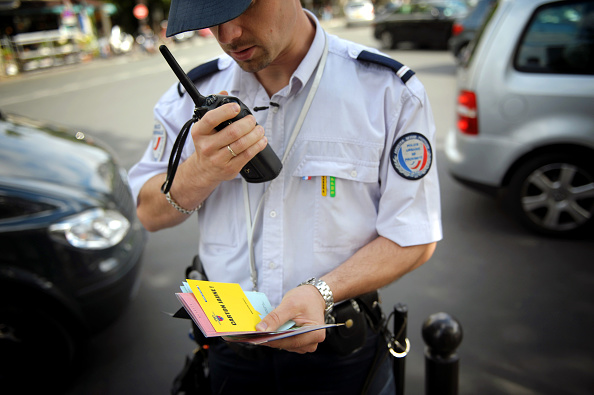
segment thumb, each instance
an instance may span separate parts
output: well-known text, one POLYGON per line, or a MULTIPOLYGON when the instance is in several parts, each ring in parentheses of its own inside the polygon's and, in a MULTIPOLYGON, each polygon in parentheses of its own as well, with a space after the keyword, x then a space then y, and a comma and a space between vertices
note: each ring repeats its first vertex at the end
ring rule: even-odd
POLYGON ((291 319, 290 315, 286 309, 281 309, 279 306, 263 318, 256 326, 256 331, 276 331, 283 324, 291 319))

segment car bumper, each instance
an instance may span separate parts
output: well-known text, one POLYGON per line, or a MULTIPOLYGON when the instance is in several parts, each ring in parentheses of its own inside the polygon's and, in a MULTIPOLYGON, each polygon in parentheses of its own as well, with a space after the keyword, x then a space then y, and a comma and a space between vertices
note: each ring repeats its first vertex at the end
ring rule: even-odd
POLYGON ((140 273, 144 248, 146 240, 146 233, 141 226, 136 226, 124 242, 120 243, 119 250, 109 261, 100 262, 99 265, 104 264, 106 272, 97 277, 96 281, 86 284, 84 288, 78 289, 76 298, 89 327, 96 331, 101 330, 119 317, 136 294, 140 283, 140 273))
POLYGON ((449 173, 458 180, 470 186, 488 191, 493 191, 503 187, 505 175, 517 156, 521 146, 505 139, 490 139, 483 136, 467 136, 462 134, 455 128, 451 128, 447 135, 445 145, 446 160, 449 173))
POLYGON ((372 24, 375 18, 371 17, 369 18, 345 18, 345 21, 347 25, 352 26, 356 26, 354 25, 361 26, 367 26, 372 24))

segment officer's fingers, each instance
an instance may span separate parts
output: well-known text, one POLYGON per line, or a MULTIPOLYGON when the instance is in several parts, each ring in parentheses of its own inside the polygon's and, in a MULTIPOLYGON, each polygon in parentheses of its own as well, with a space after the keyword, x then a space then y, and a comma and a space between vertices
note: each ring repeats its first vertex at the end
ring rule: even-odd
MULTIPOLYGON (((293 297, 295 289, 293 289, 284 296, 279 306, 277 307, 262 319, 262 321, 255 327, 259 331, 274 331, 290 320, 295 320, 303 315, 304 306, 302 304, 304 301, 299 298, 293 297)), ((311 323, 313 321, 306 320, 302 322, 295 321, 299 324, 311 323)))
POLYGON ((272 311, 262 319, 263 320, 256 325, 256 331, 273 331, 277 330, 280 326, 291 319, 292 314, 285 310, 277 308, 272 311))
POLYGON ((240 106, 235 102, 225 104, 213 110, 208 111, 198 122, 196 122, 192 128, 192 135, 195 137, 201 135, 205 135, 212 134, 215 128, 223 122, 233 118, 239 114, 240 110, 240 106))
POLYGON ((215 160, 221 164, 228 164, 233 160, 233 164, 240 169, 260 151, 266 146, 266 141, 263 128, 257 125, 254 117, 250 115, 231 123, 219 132, 205 138, 200 142, 201 148, 206 154, 211 155, 215 160))
POLYGON ((284 349, 302 354, 316 351, 318 344, 325 340, 326 329, 320 329, 319 330, 313 331, 300 335, 291 338, 286 339, 293 342, 288 345, 282 349, 284 349))
POLYGON ((325 329, 322 329, 302 334, 262 344, 272 348, 276 348, 292 352, 300 353, 301 354, 316 351, 318 344, 325 340, 325 329))
MULTIPOLYGON (((232 142, 228 145, 233 152, 239 159, 239 161, 248 161, 251 159, 266 147, 267 143, 267 139, 264 135, 264 129, 258 125, 249 133, 232 142)), ((223 149, 227 149, 226 145, 223 149)))
POLYGON ((277 330, 279 326, 290 320, 295 321, 298 325, 317 324, 323 323, 324 302, 318 290, 312 286, 301 286, 292 289, 284 296, 279 306, 267 315, 256 327, 257 330, 263 331, 277 330))
MULTIPOLYGON (((252 115, 248 115, 228 125, 223 129, 219 132, 214 135, 221 146, 226 146, 232 144, 243 137, 249 134, 253 133, 257 125, 256 118, 252 115)), ((263 131, 256 131, 256 133, 264 132, 263 131)), ((254 141, 258 140, 256 138, 254 141)))

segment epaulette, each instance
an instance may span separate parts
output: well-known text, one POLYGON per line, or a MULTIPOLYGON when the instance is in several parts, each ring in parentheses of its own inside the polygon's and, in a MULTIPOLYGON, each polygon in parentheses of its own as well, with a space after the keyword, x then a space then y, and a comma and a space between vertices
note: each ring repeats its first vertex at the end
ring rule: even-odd
MULTIPOLYGON (((206 77, 216 72, 220 71, 218 64, 218 58, 198 66, 188 72, 187 74, 191 81, 196 82, 202 78, 206 77)), ((180 83, 178 83, 178 92, 181 98, 184 95, 185 91, 180 83)))
POLYGON ((391 58, 375 53, 363 50, 358 56, 356 60, 361 60, 380 65, 387 67, 395 71, 398 76, 405 84, 415 73, 415 72, 406 66, 395 60, 391 58))

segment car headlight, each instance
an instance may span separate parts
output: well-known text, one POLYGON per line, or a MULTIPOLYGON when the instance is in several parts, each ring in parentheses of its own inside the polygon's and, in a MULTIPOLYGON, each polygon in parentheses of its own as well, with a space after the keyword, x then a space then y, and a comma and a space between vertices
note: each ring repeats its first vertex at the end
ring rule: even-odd
POLYGON ((52 237, 59 238, 66 241, 76 248, 95 250, 105 249, 114 246, 123 240, 130 227, 130 223, 123 215, 116 211, 96 208, 84 212, 67 218, 57 223, 50 226, 49 230, 52 237))

